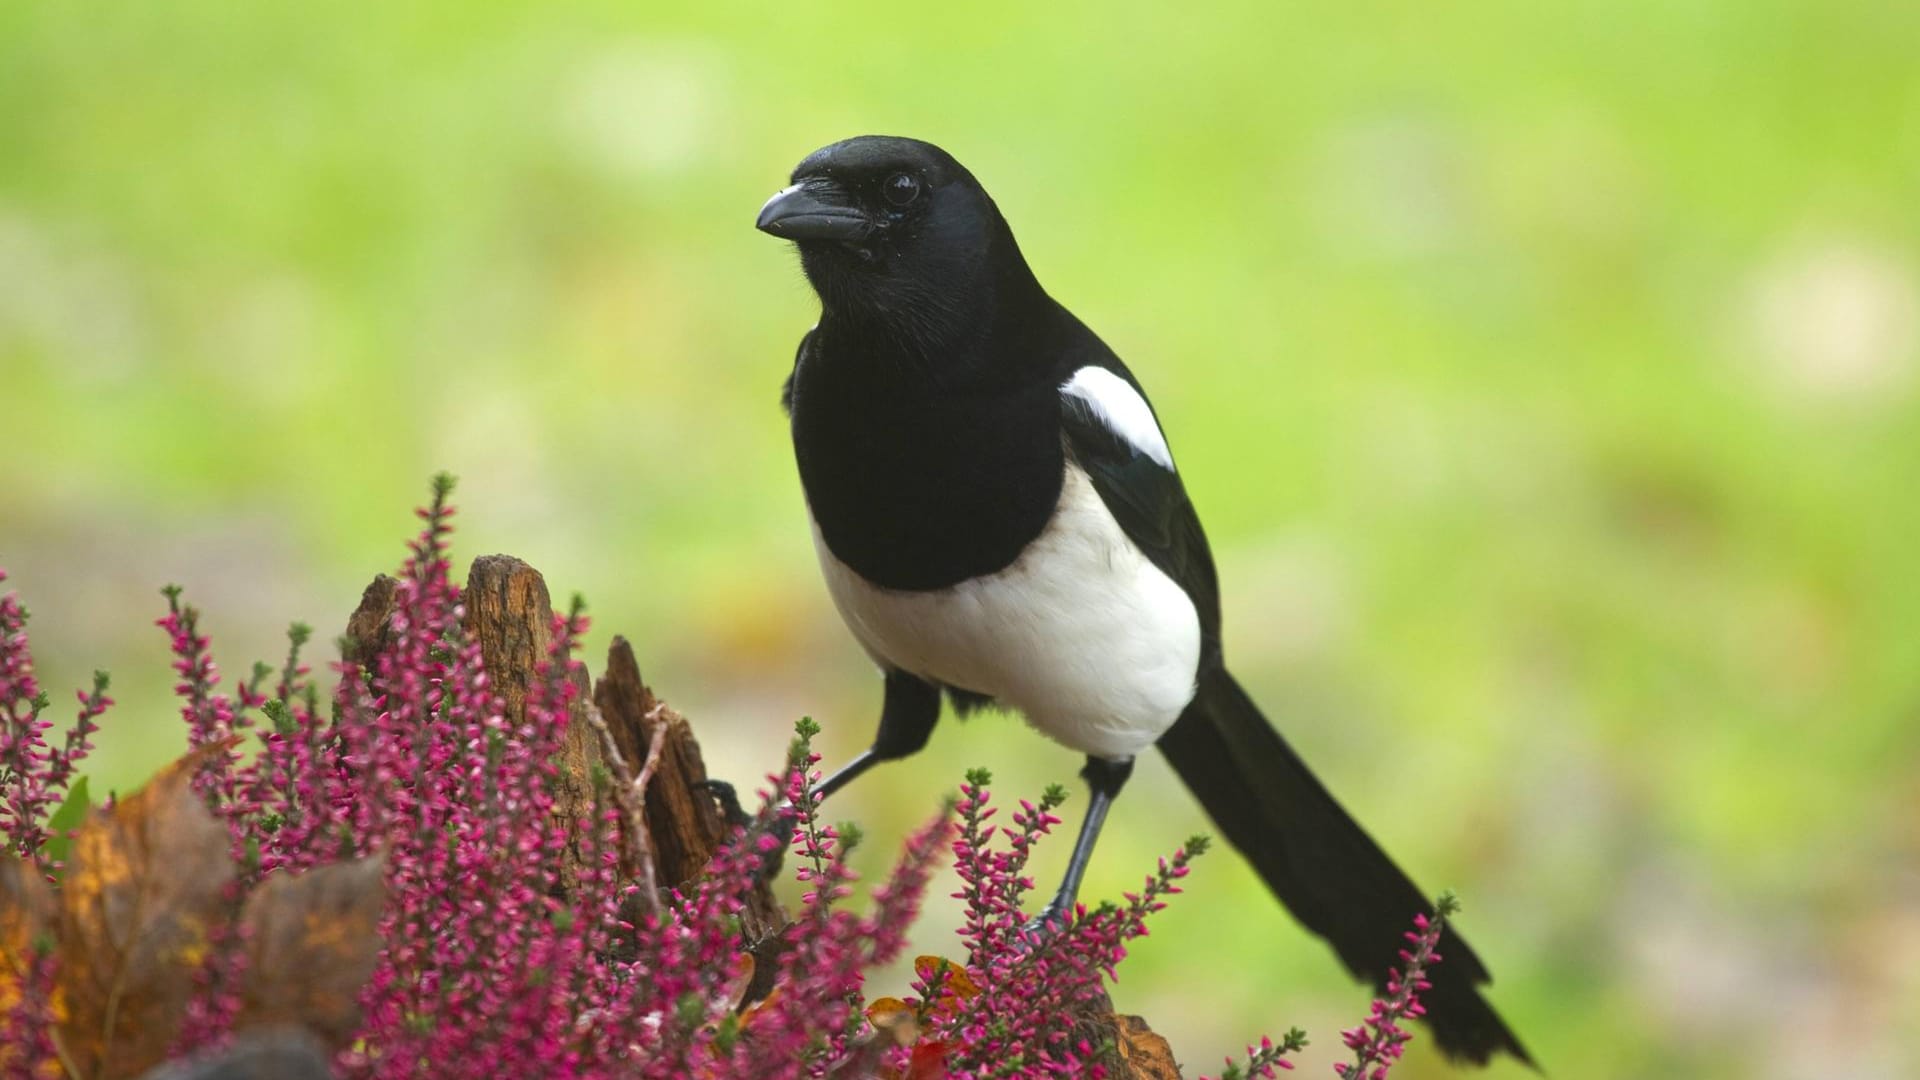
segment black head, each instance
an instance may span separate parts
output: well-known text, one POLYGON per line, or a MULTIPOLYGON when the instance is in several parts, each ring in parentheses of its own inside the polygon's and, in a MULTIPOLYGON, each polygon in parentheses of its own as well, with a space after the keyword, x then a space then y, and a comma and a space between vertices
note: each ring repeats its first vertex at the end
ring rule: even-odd
POLYGON ((1031 284, 1030 276, 998 208, 971 174, 946 152, 929 143, 902 137, 863 136, 828 145, 810 155, 793 170, 790 186, 775 194, 762 208, 755 226, 765 232, 797 243, 805 271, 829 316, 882 321, 922 338, 954 327, 1008 284, 1031 284))

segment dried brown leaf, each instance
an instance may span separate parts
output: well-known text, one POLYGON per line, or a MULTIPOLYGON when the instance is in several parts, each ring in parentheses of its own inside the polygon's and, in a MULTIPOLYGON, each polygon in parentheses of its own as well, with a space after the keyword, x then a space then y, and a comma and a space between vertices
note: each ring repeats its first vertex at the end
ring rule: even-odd
POLYGON ((359 997, 380 952, 379 923, 385 900, 384 855, 289 874, 273 874, 248 898, 241 920, 248 936, 248 963, 235 1030, 292 1024, 306 1028, 334 1050, 345 1046, 360 1026, 359 997))
POLYGON ((1132 1015, 1116 1015, 1114 1019, 1116 1027, 1116 1047, 1124 1075, 1130 1075, 1138 1080, 1182 1080, 1179 1067, 1166 1040, 1151 1030, 1143 1018, 1132 1015))
POLYGON ((0 857, 0 1013, 4 1013, 20 1000, 20 982, 25 976, 36 948, 51 941, 53 929, 53 895, 40 871, 33 864, 8 853, 0 857))
POLYGON ((914 1009, 897 997, 881 997, 868 1004, 865 1014, 870 1024, 880 1033, 898 1045, 909 1046, 919 1039, 919 1027, 914 1009))
POLYGON ((67 1011, 60 1035, 81 1076, 96 1080, 135 1076, 163 1060, 192 996, 194 975, 208 956, 210 930, 223 914, 223 890, 233 876, 228 833, 190 786, 193 776, 211 755, 226 752, 227 744, 214 744, 184 757, 155 777, 143 790, 85 819, 74 840, 60 894, 57 921, 60 955, 57 987, 67 1011))
POLYGON ((946 1064, 952 1048, 948 1043, 938 1040, 928 1040, 917 1044, 911 1052, 902 1080, 945 1080, 947 1075, 946 1064))
MULTIPOLYGON (((51 891, 36 865, 9 854, 0 856, 0 1018, 10 1014, 23 1000, 28 990, 26 983, 36 952, 53 947, 53 901, 51 891)), ((33 1076, 50 1063, 15 1060, 20 1048, 0 1045, 0 1074, 11 1076, 33 1076)))
POLYGON ((924 983, 933 984, 937 982, 941 996, 950 996, 962 1000, 969 1000, 979 994, 979 989, 963 966, 940 956, 925 955, 915 958, 914 965, 916 974, 924 983))

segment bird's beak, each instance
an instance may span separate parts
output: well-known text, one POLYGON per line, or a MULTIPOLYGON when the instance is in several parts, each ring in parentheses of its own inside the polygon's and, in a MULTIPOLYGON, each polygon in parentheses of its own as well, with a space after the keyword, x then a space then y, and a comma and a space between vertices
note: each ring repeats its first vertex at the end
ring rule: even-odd
POLYGON ((813 179, 790 186, 778 192, 763 205, 756 222, 756 228, 777 237, 790 240, 819 240, 856 241, 864 238, 872 231, 873 223, 867 215, 851 204, 844 190, 829 181, 813 179))

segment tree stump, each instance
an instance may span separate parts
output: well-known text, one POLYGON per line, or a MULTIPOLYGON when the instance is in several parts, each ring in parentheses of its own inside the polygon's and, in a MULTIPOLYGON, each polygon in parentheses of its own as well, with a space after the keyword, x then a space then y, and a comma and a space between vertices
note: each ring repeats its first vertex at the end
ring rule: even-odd
MULTIPOLYGON (((686 718, 666 705, 645 685, 628 642, 614 639, 604 673, 590 694, 584 672, 569 719, 555 810, 570 838, 558 870, 559 892, 573 894, 586 860, 577 841, 593 808, 591 777, 596 766, 613 771, 589 713, 596 709, 622 759, 635 774, 642 768, 657 735, 662 747, 645 794, 643 821, 652 858, 652 878, 663 887, 678 888, 697 878, 730 831, 704 786, 707 776, 699 745, 686 718)), ((551 646, 554 611, 543 575, 522 560, 503 554, 478 557, 470 568, 465 594, 465 628, 479 642, 487 675, 513 723, 524 723, 527 694, 551 646)), ((369 584, 349 622, 344 655, 351 660, 370 655, 385 637, 395 603, 395 581, 382 575, 369 584)), ((755 891, 743 916, 748 941, 774 937, 787 920, 765 881, 755 891)))

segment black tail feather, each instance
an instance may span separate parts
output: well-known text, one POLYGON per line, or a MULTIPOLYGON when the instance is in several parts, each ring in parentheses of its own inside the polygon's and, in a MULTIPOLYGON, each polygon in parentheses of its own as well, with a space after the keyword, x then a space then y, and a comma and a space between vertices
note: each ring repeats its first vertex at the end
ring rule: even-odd
MULTIPOLYGON (((1197 697, 1158 744, 1188 787, 1193 791, 1223 834, 1251 863, 1288 910, 1308 928, 1328 941, 1351 973, 1381 988, 1404 943, 1403 935, 1416 912, 1431 913, 1430 901, 1328 793, 1223 668, 1203 676, 1197 697)), ((1462 938, 1450 933, 1439 949, 1445 959, 1431 971, 1432 989, 1421 995, 1436 1042, 1449 1058, 1483 1064, 1501 1050, 1532 1066, 1531 1057, 1476 987, 1492 980, 1484 965, 1462 938)))

